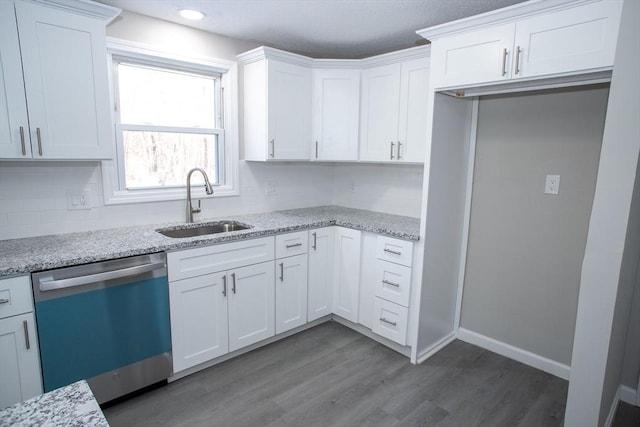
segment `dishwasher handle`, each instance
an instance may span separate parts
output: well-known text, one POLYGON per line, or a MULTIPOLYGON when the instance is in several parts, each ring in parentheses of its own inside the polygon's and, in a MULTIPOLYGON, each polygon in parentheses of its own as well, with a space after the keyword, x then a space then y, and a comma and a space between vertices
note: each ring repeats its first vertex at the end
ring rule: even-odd
POLYGON ((40 291, 44 292, 89 284, 93 283, 121 278, 141 274, 166 267, 165 261, 135 266, 121 269, 86 275, 57 280, 47 279, 42 279, 39 285, 40 291))

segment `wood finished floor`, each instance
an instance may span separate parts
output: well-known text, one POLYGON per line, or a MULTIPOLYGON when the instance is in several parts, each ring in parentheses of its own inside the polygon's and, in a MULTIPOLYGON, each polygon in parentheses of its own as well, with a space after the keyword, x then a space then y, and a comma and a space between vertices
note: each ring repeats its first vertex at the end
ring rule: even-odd
POLYGON ((329 322, 108 408, 104 412, 111 426, 341 426, 562 426, 568 383, 556 377, 466 343, 455 341, 421 365, 411 365, 407 358, 335 322, 329 322))

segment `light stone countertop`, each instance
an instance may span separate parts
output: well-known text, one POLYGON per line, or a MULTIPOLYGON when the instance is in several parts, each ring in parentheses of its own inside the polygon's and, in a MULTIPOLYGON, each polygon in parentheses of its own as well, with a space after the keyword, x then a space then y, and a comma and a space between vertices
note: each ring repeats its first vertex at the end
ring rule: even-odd
POLYGON ((381 234, 406 240, 419 241, 419 219, 415 218, 336 206, 322 206, 265 213, 203 219, 198 223, 232 220, 251 225, 251 229, 187 238, 170 238, 157 233, 155 229, 185 225, 182 223, 159 224, 120 228, 19 239, 0 240, 0 278, 74 265, 144 254, 266 236, 282 233, 334 225, 381 234))
POLYGON ((82 380, 38 396, 21 403, 16 404, 0 411, 0 427, 59 427, 110 427, 104 416, 87 383, 82 380))

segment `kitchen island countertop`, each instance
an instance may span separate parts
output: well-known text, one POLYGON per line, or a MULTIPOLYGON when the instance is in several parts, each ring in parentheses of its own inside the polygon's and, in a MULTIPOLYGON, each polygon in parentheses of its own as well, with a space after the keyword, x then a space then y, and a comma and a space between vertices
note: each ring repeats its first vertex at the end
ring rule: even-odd
POLYGON ((49 392, 1 410, 0 411, 0 427, 25 427, 29 426, 48 427, 60 426, 69 427, 110 427, 104 416, 87 383, 83 380, 49 392))
POLYGON ((239 215, 199 220, 198 224, 214 221, 236 221, 250 225, 249 229, 230 232, 185 238, 169 238, 155 231, 160 228, 185 226, 185 223, 170 223, 119 228, 17 239, 13 239, 0 241, 0 278, 57 268, 156 252, 166 251, 260 237, 301 230, 336 225, 413 241, 419 241, 419 219, 415 218, 336 206, 322 206, 255 214, 239 215))

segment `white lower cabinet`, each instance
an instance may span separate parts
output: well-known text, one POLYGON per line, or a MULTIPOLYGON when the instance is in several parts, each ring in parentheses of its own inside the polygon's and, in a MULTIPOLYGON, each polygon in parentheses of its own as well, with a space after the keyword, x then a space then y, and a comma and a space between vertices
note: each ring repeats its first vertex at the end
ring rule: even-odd
POLYGON ((294 328, 301 326, 307 323, 307 279, 308 263, 306 254, 299 255, 276 260, 275 309, 275 329, 276 334, 282 333, 294 328))
POLYGON ((408 318, 408 308, 388 301, 382 298, 376 297, 374 300, 373 313, 374 311, 372 331, 377 334, 402 345, 406 345, 407 326, 408 318))
POLYGON ((0 409, 26 400, 42 393, 42 385, 37 335, 31 293, 31 285, 29 276, 21 276, 0 281, 0 409))
POLYGON ((354 323, 358 322, 359 297, 360 277, 361 247, 361 231, 339 227, 335 227, 334 261, 334 313, 354 323))
POLYGON ((229 271, 228 275, 229 281, 229 350, 233 351, 273 336, 275 332, 274 262, 270 261, 229 271))
POLYGON ((229 351, 227 301, 225 285, 226 278, 226 271, 177 281, 170 283, 170 302, 172 346, 174 372, 178 372, 225 354, 229 351))
POLYGON ((334 249, 334 226, 309 231, 308 266, 308 281, 307 318, 309 322, 333 313, 333 283, 334 249))

